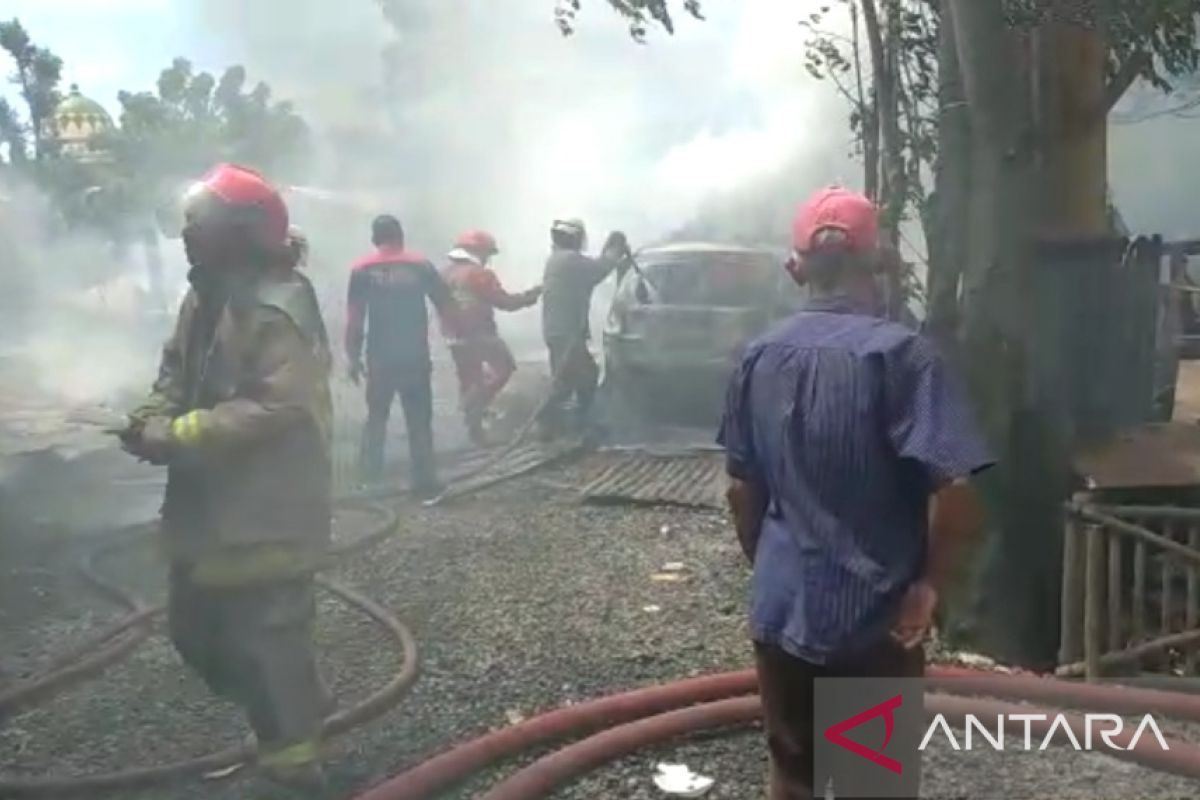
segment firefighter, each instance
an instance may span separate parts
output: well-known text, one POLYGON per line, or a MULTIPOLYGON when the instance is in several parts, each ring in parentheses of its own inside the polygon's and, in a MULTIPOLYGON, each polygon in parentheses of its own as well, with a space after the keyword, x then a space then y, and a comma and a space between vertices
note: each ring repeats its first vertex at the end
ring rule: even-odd
POLYGON ((170 566, 168 627, 177 651, 214 692, 239 704, 246 712, 258 743, 258 763, 268 778, 315 797, 325 790, 318 749, 323 719, 333 706, 314 659, 312 636, 315 615, 313 574, 326 555, 331 533, 330 364, 320 312, 308 283, 294 271, 287 250, 287 210, 278 192, 253 170, 221 164, 195 185, 186 198, 184 238, 190 284, 148 401, 132 413, 120 440, 128 452, 168 470, 161 530, 170 566))
POLYGON ((614 270, 621 270, 632 261, 632 254, 625 235, 617 230, 610 234, 598 259, 585 255, 587 235, 584 223, 577 219, 554 221, 551 230, 552 252, 546 263, 543 284, 543 335, 548 351, 553 381, 551 395, 538 421, 544 438, 550 438, 561 432, 564 423, 563 414, 565 403, 574 397, 576 430, 586 432, 598 383, 599 369, 588 348, 590 305, 594 289, 614 270))
POLYGON ((460 402, 468 434, 472 442, 482 447, 487 444, 484 421, 488 407, 514 374, 516 365, 509 348, 499 335, 494 310, 515 311, 535 305, 541 295, 541 286, 516 294, 510 294, 503 287, 495 272, 488 266, 491 258, 499 252, 494 237, 485 231, 473 230, 460 235, 448 257, 449 263, 443 273, 459 306, 458 318, 442 318, 442 329, 450 345, 460 386, 460 402))
POLYGON ((399 394, 408 433, 413 493, 421 499, 432 499, 442 491, 436 473, 432 424, 432 363, 429 349, 427 300, 431 300, 443 318, 456 318, 457 306, 444 280, 427 258, 405 249, 404 229, 396 217, 383 214, 373 221, 372 240, 376 250, 354 264, 348 288, 346 345, 351 379, 358 385, 365 372, 368 415, 363 432, 360 459, 363 478, 370 483, 378 479, 383 469, 386 431, 393 398, 399 394), (366 358, 365 370, 363 359, 364 343, 366 358))

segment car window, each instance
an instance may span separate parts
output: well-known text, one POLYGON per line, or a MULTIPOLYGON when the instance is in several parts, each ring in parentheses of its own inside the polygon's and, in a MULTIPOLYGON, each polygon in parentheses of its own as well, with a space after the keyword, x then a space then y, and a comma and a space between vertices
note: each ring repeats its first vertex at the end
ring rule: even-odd
POLYGON ((743 307, 760 305, 769 297, 774 285, 774 265, 770 258, 755 254, 695 253, 675 256, 658 260, 648 260, 642 264, 643 272, 658 292, 662 302, 666 304, 743 307))

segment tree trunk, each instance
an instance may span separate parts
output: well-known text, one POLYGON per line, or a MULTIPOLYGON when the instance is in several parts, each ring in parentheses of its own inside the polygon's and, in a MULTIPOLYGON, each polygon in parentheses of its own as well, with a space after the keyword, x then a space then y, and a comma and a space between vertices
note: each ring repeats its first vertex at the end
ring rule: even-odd
MULTIPOLYGON (((852 26, 852 46, 861 137, 863 152, 864 192, 867 197, 878 203, 880 198, 879 176, 880 146, 880 129, 876 103, 873 96, 869 99, 864 86, 860 40, 859 16, 858 3, 853 1, 850 7, 852 26)), ((874 0, 863 0, 868 3, 874 0)))
POLYGON ((882 226, 890 244, 894 247, 898 245, 898 234, 906 199, 904 160, 900 133, 899 106, 894 65, 899 45, 899 15, 895 0, 886 0, 886 31, 874 0, 863 0, 863 11, 871 58, 874 86, 876 123, 879 127, 882 146, 880 197, 882 209, 882 226))
POLYGON ((989 507, 989 556, 982 591, 992 648, 1004 657, 1035 668, 1054 664, 1057 642, 1057 601, 1061 562, 1061 504, 1065 497, 1068 453, 1055 400, 1043 390, 1037 348, 1057 346, 1058 342, 1039 339, 1039 330, 1050 329, 1040 315, 1047 305, 1034 302, 1030 270, 1039 185, 1034 147, 1032 107, 1033 69, 1027 37, 1007 27, 1001 0, 950 0, 962 83, 970 114, 971 148, 969 247, 964 276, 964 323, 966 359, 974 395, 1001 465, 979 482, 989 507))
POLYGON ((961 321, 960 286, 968 251, 968 229, 971 176, 971 136, 970 121, 960 74, 950 0, 941 0, 941 22, 939 30, 938 157, 934 169, 934 190, 927 215, 926 236, 929 255, 929 271, 927 277, 928 327, 932 335, 945 345, 951 345, 956 339, 961 321))
POLYGON ((1049 18, 1035 33, 1038 65, 1036 122, 1041 150, 1041 206, 1039 236, 1058 240, 1108 236, 1106 90, 1104 78, 1106 47, 1104 35, 1099 29, 1061 21, 1066 18, 1065 11, 1049 18))

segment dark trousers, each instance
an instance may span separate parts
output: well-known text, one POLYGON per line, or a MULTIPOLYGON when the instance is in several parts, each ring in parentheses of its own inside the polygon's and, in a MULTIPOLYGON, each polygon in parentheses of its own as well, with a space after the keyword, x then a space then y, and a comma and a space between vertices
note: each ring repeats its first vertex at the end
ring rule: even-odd
POLYGON ((573 339, 555 338, 547 340, 551 370, 554 380, 550 398, 543 413, 542 422, 554 425, 561 423, 564 404, 574 398, 577 412, 577 423, 586 423, 595 398, 599 376, 599 367, 590 352, 585 339, 580 336, 573 339))
POLYGON ((434 489, 437 483, 432 424, 433 411, 431 377, 432 369, 428 362, 415 364, 393 364, 374 362, 368 365, 366 393, 368 416, 363 430, 360 463, 364 478, 371 480, 378 479, 383 470, 386 434, 393 400, 399 395, 405 419, 409 445, 413 489, 420 491, 434 489))
POLYGON ((168 619, 171 638, 183 661, 197 673, 214 693, 233 701, 245 710, 263 753, 318 740, 324 716, 332 710, 333 700, 319 674, 312 641, 315 612, 314 586, 311 577, 228 588, 199 585, 190 578, 187 567, 172 567, 169 588, 168 619))
POLYGON ((468 428, 478 425, 491 403, 507 384, 516 370, 516 363, 506 343, 498 336, 489 336, 457 342, 451 346, 451 353, 455 364, 460 390, 460 402, 468 428))
MULTIPOLYGON (((761 644, 755 644, 756 659, 770 759, 769 800, 808 800, 825 796, 824 786, 814 787, 814 683, 817 678, 842 677, 878 677, 917 678, 924 674, 924 654, 922 649, 907 650, 889 641, 859 655, 828 665, 816 665, 790 655, 779 647, 761 644)), ((918 786, 912 785, 912 796, 916 798, 918 786)), ((845 795, 835 795, 841 800, 845 795)))

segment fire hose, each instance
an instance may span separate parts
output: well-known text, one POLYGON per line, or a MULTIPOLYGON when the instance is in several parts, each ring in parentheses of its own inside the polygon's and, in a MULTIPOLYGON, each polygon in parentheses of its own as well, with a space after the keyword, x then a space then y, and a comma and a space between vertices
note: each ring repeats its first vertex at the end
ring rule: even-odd
MULTIPOLYGON (((92 567, 92 559, 104 551, 143 541, 151 530, 145 527, 129 532, 133 536, 120 536, 100 550, 90 552, 80 564, 85 580, 124 606, 137 609, 88 642, 100 648, 90 652, 85 644, 53 660, 51 670, 36 678, 18 685, 0 697, 0 711, 9 714, 32 705, 87 678, 94 678, 130 651, 149 634, 150 619, 163 611, 163 607, 145 608, 135 598, 98 577, 92 567)), ((103 774, 70 777, 22 778, 0 776, 0 797, 91 797, 103 792, 127 791, 229 768, 253 760, 255 748, 247 745, 169 764, 130 768, 103 774)), ((318 578, 318 585, 368 616, 403 650, 403 662, 386 684, 354 707, 336 713, 325 720, 324 735, 337 736, 372 719, 394 706, 413 683, 417 674, 417 647, 411 632, 388 611, 362 595, 336 582, 318 578)), ((346 556, 367 549, 393 533, 400 523, 396 512, 381 506, 364 504, 355 507, 377 518, 368 533, 331 549, 330 566, 346 556)))
MULTIPOLYGON (((80 561, 79 574, 92 589, 126 611, 126 615, 82 643, 52 658, 46 670, 0 693, 0 722, 88 679, 95 678, 127 656, 151 634, 153 620, 164 612, 164 606, 148 607, 130 593, 102 578, 93 567, 93 560, 109 551, 143 539, 152 531, 144 528, 123 532, 102 547, 87 553, 80 561)), ((249 748, 233 748, 217 753, 171 764, 82 777, 17 779, 0 776, 0 797, 55 796, 85 795, 122 789, 126 790, 227 768, 248 760, 255 754, 249 748)), ((406 659, 393 681, 355 708, 326 720, 326 734, 338 734, 377 715, 396 703, 416 678, 416 643, 408 629, 381 608, 347 588, 324 580, 318 583, 383 626, 401 645, 406 659)), ((398 494, 393 490, 386 493, 347 496, 341 499, 383 515, 383 521, 359 540, 332 548, 331 562, 370 547, 393 533, 399 522, 394 512, 370 502, 398 494)), ((457 479, 456 486, 492 468, 522 444, 554 398, 562 367, 552 373, 550 390, 512 439, 489 457, 457 479)), ((490 484, 484 483, 456 493, 454 486, 426 505, 434 505, 490 484)), ((571 350, 586 343, 582 332, 570 343, 571 350)), ((98 424, 113 426, 110 420, 98 424)))
MULTIPOLYGON (((761 718, 755 671, 747 670, 668 683, 561 708, 455 746, 357 796, 354 800, 427 800, 485 768, 548 743, 582 735, 595 734, 536 762, 485 794, 484 800, 529 800, 543 796, 565 782, 624 755, 679 736, 752 723, 761 718)), ((1001 703, 983 697, 1033 702, 1121 714, 1151 714, 1200 723, 1200 696, 1165 691, 1079 683, 1027 675, 1007 675, 955 667, 932 667, 927 674, 927 687, 934 692, 925 705, 930 712, 943 714, 950 720, 961 720, 964 715, 1042 714, 1043 708, 1001 703)), ((1167 753, 1139 740, 1133 750, 1106 748, 1111 755, 1160 770, 1200 778, 1200 747, 1168 739, 1167 753)), ((1066 714, 1064 719, 1078 737, 1085 721, 1066 714)), ((1031 730, 1045 736, 1052 724, 1048 721, 1032 725, 1031 730)), ((1117 743, 1128 747, 1128 737, 1116 736, 1117 743)))

